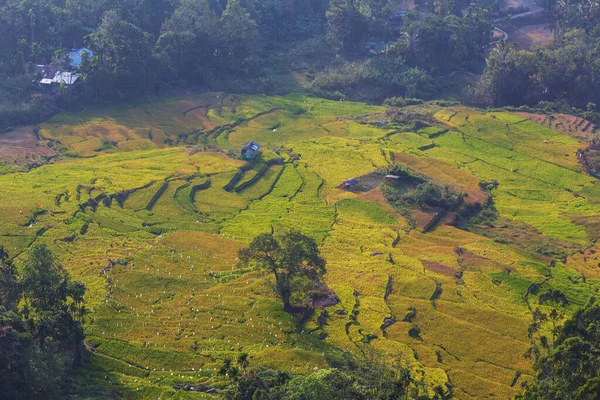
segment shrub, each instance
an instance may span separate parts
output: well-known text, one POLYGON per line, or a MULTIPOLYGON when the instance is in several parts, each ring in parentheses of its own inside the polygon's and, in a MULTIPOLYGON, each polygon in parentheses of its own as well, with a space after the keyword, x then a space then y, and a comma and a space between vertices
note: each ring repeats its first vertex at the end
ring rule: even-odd
POLYGON ((423 104, 423 100, 415 98, 390 97, 392 98, 389 98, 384 101, 384 105, 385 105, 393 107, 402 107, 414 105, 418 105, 423 104))
POLYGON ((406 200, 413 203, 421 206, 426 205, 432 207, 438 207, 446 209, 453 209, 462 202, 462 195, 458 193, 453 192, 448 185, 443 185, 439 186, 431 182, 425 182, 418 185, 414 193, 406 196, 406 200))

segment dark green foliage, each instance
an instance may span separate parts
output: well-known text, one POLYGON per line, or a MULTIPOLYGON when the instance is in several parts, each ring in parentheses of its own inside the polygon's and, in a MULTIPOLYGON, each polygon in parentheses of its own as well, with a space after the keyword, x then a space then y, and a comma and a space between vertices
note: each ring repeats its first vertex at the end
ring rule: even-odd
POLYGON ((389 95, 398 94, 406 96, 423 95, 423 90, 427 90, 430 83, 426 75, 421 69, 411 67, 403 58, 387 55, 360 61, 349 62, 343 61, 317 74, 312 84, 312 89, 320 95, 337 99, 347 97, 371 100, 383 100, 389 95), (373 92, 376 87, 379 98, 375 98, 373 92))
POLYGON ((31 248, 27 259, 18 273, 16 268, 7 258, 4 249, 0 250, 0 393, 10 399, 54 399, 62 398, 66 372, 74 365, 81 363, 83 340, 83 330, 81 325, 85 309, 83 305, 84 285, 70 280, 69 276, 57 263, 48 247, 36 245, 31 248))
MULTIPOLYGON (((272 400, 345 400, 350 399, 355 400, 380 399, 421 398, 416 393, 420 382, 413 382, 410 372, 397 365, 388 365, 380 362, 377 355, 366 353, 363 358, 357 358, 345 355, 341 364, 335 368, 326 369, 307 375, 301 375, 291 376, 263 369, 245 374, 237 380, 236 384, 229 388, 225 394, 226 398, 232 400, 253 400, 257 399, 272 400), (410 388, 411 384, 415 386, 410 388)), ((433 398, 444 398, 445 389, 439 388, 438 393, 433 398)))
POLYGON ((468 100, 476 104, 497 106, 516 105, 527 105, 532 106, 550 101, 561 101, 583 109, 591 102, 596 103, 600 100, 598 83, 596 78, 599 72, 600 54, 595 49, 596 38, 587 34, 584 30, 577 29, 566 32, 556 40, 555 44, 549 48, 538 48, 534 52, 518 51, 502 41, 491 52, 488 66, 478 86, 472 90, 468 100))
POLYGON ((325 261, 319 254, 319 249, 314 239, 293 230, 285 234, 277 236, 272 233, 258 235, 252 242, 248 248, 242 249, 239 253, 240 263, 244 266, 254 266, 266 270, 274 275, 275 279, 274 289, 282 301, 286 311, 298 311, 311 305, 299 308, 292 305, 292 300, 304 301, 307 294, 317 286, 325 272, 325 261))
POLYGON ((567 298, 563 292, 554 289, 550 289, 543 293, 539 297, 539 301, 541 305, 547 302, 551 302, 559 304, 564 307, 569 303, 567 298))
POLYGON ((550 0, 542 3, 546 9, 547 16, 551 21, 556 39, 549 47, 536 47, 531 51, 517 50, 501 40, 492 51, 488 59, 489 63, 479 84, 467 92, 466 100, 474 104, 499 106, 512 105, 524 105, 555 109, 547 111, 557 112, 557 108, 572 114, 571 106, 579 107, 585 118, 595 120, 598 116, 594 109, 600 99, 597 76, 599 72, 600 56, 597 46, 597 41, 600 34, 598 27, 600 20, 600 14, 597 2, 577 0, 571 1, 560 1, 550 0))
MULTIPOLYGON (((527 400, 531 399, 542 400, 557 399, 580 400, 597 399, 600 387, 600 330, 598 326, 600 319, 600 305, 592 304, 578 312, 561 327, 554 328, 556 339, 553 343, 549 343, 549 350, 539 358, 535 365, 537 374, 534 382, 519 399, 527 400)), ((557 316, 554 312, 549 318, 556 322, 557 316)))
POLYGON ((359 11, 357 2, 352 0, 332 0, 329 9, 326 14, 329 27, 328 38, 328 42, 335 48, 339 50, 354 50, 366 36, 367 32, 367 22, 366 17, 359 11))
POLYGON ((409 14, 405 19, 400 37, 394 45, 395 52, 406 59, 408 63, 430 71, 434 74, 444 74, 454 70, 477 70, 485 54, 490 38, 492 27, 491 19, 487 10, 477 7, 469 7, 462 18, 455 15, 444 15, 426 14, 424 18, 415 13, 409 14))
POLYGON ((437 185, 431 182, 425 182, 417 185, 415 192, 405 198, 407 200, 419 205, 426 205, 430 207, 437 207, 452 210, 462 202, 462 195, 450 189, 449 185, 437 185))
MULTIPOLYGON (((443 15, 409 13, 401 30, 400 39, 385 55, 371 56, 365 48, 365 42, 386 43, 398 39, 400 22, 394 19, 398 5, 396 0, 136 0, 116 3, 112 0, 51 1, 5 0, 0 6, 0 127, 41 122, 53 114, 51 103, 69 109, 95 103, 163 93, 173 87, 201 86, 219 90, 263 92, 300 89, 297 84, 287 82, 290 71, 305 74, 308 78, 302 86, 327 97, 345 97, 378 101, 395 96, 430 98, 437 95, 444 86, 425 73, 445 73, 455 69, 475 69, 483 62, 491 25, 487 10, 469 6, 463 16, 435 11, 433 6, 423 10, 443 15), (68 49, 89 47, 94 54, 84 53, 78 71, 82 76, 75 87, 37 87, 41 77, 32 75, 36 64, 52 64, 61 70, 68 66, 68 49)), ((442 10, 451 4, 455 10, 467 7, 463 2, 440 2, 442 10)))
POLYGON ((394 183, 391 183, 386 186, 385 191, 386 198, 394 205, 400 208, 407 206, 415 206, 423 208, 441 208, 447 210, 453 210, 463 202, 463 194, 445 184, 441 185, 428 180, 424 177, 414 173, 406 168, 397 166, 393 166, 388 169, 388 174, 401 177, 394 183))

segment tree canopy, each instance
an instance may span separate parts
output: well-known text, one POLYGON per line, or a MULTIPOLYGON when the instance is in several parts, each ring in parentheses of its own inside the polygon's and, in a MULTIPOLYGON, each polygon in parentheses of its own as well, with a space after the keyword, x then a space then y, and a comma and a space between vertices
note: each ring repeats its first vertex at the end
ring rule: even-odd
POLYGON ((552 400, 557 399, 580 400, 597 398, 600 391, 600 306, 594 302, 585 308, 578 311, 561 327, 556 325, 552 331, 555 340, 550 342, 546 341, 548 349, 546 353, 540 356, 535 365, 537 373, 534 382, 519 399, 526 400, 552 400))
POLYGON ((71 280, 69 276, 56 261, 50 249, 44 245, 35 245, 30 250, 27 258, 19 268, 9 260, 4 249, 0 249, 0 393, 10 399, 54 399, 63 398, 62 391, 66 372, 82 362, 83 330, 82 325, 85 308, 83 302, 85 288, 83 284, 71 280))
POLYGON ((270 233, 258 235, 247 248, 240 250, 239 255, 240 262, 246 266, 254 266, 272 273, 275 279, 274 290, 280 298, 286 311, 294 311, 293 302, 299 303, 320 280, 326 270, 326 263, 319 253, 319 249, 314 239, 304 235, 297 231, 291 231, 282 235, 277 235, 270 233))

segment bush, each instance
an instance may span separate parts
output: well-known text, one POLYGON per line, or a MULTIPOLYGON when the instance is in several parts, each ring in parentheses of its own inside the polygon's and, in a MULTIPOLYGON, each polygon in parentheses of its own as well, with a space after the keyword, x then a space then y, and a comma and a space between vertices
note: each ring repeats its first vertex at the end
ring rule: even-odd
POLYGON ((426 205, 432 207, 437 207, 447 209, 453 209, 462 202, 462 195, 451 191, 448 185, 438 186, 431 182, 425 182, 418 185, 414 193, 406 196, 408 200, 421 206, 426 205))
POLYGON ((382 56, 356 62, 348 62, 344 61, 339 65, 318 73, 312 83, 311 89, 320 95, 330 97, 333 93, 346 95, 348 91, 359 88, 367 89, 366 96, 370 99, 376 99, 387 93, 392 93, 410 97, 420 92, 421 88, 426 86, 428 79, 425 73, 417 68, 413 68, 406 65, 403 60, 389 56, 382 56))
POLYGON ((389 98, 384 101, 384 105, 385 105, 393 107, 402 107, 414 105, 419 105, 424 103, 423 100, 415 98, 390 97, 392 98, 389 98))

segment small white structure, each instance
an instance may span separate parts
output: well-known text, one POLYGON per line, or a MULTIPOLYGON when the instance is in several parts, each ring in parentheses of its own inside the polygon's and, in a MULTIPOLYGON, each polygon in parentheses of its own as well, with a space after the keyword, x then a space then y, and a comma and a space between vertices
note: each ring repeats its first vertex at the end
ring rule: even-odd
POLYGON ((82 75, 74 72, 66 71, 59 71, 56 67, 49 65, 35 65, 35 74, 42 78, 38 81, 42 85, 50 85, 54 84, 58 85, 63 84, 66 86, 70 86, 76 83, 81 76, 82 75))
MULTIPOLYGON (((51 83, 62 84, 69 86, 74 84, 80 77, 80 74, 69 72, 57 72, 53 79, 52 78, 51 83)), ((42 83, 44 82, 39 82, 42 83)))

